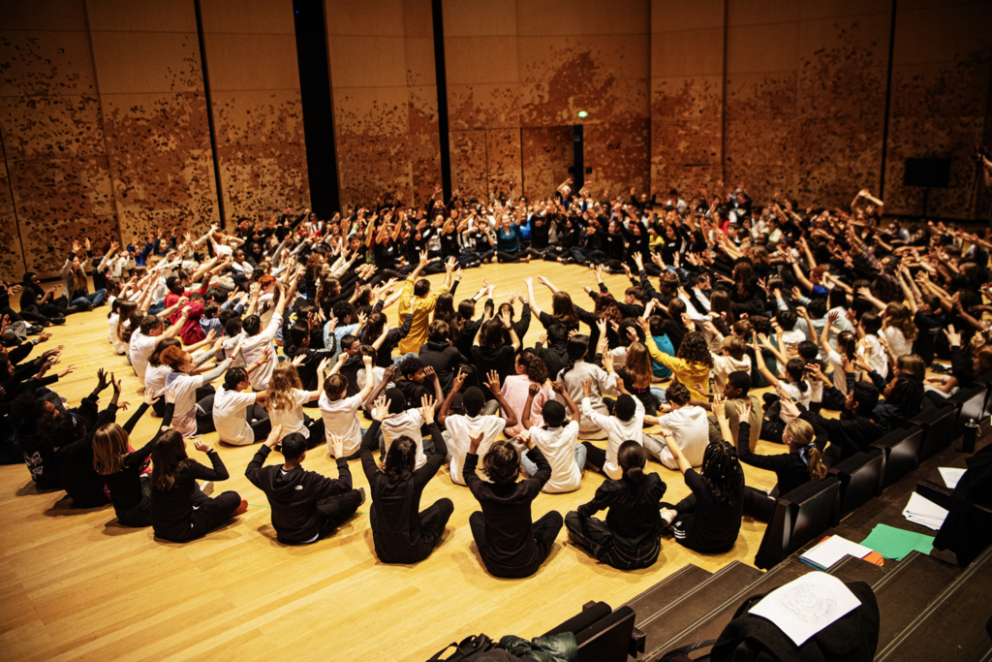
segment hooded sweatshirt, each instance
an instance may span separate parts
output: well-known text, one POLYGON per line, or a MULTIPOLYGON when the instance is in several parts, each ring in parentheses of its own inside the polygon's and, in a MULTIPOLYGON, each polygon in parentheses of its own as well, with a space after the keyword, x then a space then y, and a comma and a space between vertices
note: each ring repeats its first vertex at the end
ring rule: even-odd
POLYGON ((262 445, 246 469, 246 478, 266 494, 272 510, 272 524, 280 541, 289 544, 298 544, 315 541, 320 532, 320 521, 316 504, 321 500, 350 491, 352 487, 352 479, 347 461, 342 458, 336 459, 340 479, 334 480, 298 466, 286 472, 281 464, 262 467, 271 450, 267 445, 262 445))

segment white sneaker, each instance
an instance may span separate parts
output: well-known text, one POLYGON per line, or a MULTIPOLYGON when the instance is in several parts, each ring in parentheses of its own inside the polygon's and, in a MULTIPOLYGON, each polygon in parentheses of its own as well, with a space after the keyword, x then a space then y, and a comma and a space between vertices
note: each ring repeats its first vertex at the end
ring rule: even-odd
POLYGON ((678 515, 678 513, 676 510, 668 508, 660 508, 660 514, 661 518, 666 526, 671 526, 672 523, 678 515))
POLYGON ((213 492, 213 488, 214 486, 212 481, 208 481, 201 484, 200 488, 203 494, 207 495, 211 495, 213 492))

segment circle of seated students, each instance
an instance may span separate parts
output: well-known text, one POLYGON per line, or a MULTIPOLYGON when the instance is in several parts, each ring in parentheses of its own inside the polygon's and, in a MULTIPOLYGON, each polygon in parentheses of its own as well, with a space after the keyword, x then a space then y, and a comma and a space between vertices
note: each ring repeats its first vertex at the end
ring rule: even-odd
POLYGON ((873 441, 992 369, 992 353, 982 297, 988 286, 988 240, 940 225, 880 227, 881 202, 860 191, 849 212, 806 209, 778 197, 758 207, 743 189, 701 194, 687 204, 673 190, 668 198, 597 199, 585 188, 575 196, 566 182, 549 201, 483 204, 435 195, 423 210, 383 205, 324 222, 309 213, 221 232, 216 226, 200 239, 161 230, 120 250, 116 241, 105 247, 98 266, 89 240, 75 244, 63 267, 61 287, 46 293, 36 275, 28 272, 20 285, 3 284, 2 414, 11 423, 2 453, 5 461, 25 462, 38 489, 64 489, 80 509, 112 503, 121 526, 152 527, 156 538, 182 543, 202 536, 246 510, 247 503, 233 490, 208 497, 196 481, 223 482, 230 475, 219 453, 199 438, 210 431, 230 446, 260 445, 245 474, 267 496, 278 541, 297 546, 329 537, 369 498, 375 554, 385 563, 417 563, 431 555, 455 507, 446 497, 421 510, 422 491, 446 464, 453 484, 467 486, 480 506, 468 519, 483 565, 495 577, 526 577, 538 571, 563 525, 573 543, 601 562, 622 570, 648 567, 657 560, 666 530, 677 543, 702 553, 723 553, 734 547, 744 515, 767 522, 779 495, 826 475, 827 466, 868 448, 873 441), (100 369, 95 390, 72 409, 55 393, 62 346, 30 358, 35 346, 52 338, 43 328, 109 302, 109 341, 144 385, 144 401, 123 426, 116 423, 121 381, 100 369), (498 303, 493 282, 454 305, 462 270, 488 261, 524 262, 533 258, 592 267, 598 284, 587 310, 543 276, 537 281, 551 292, 551 312, 539 308, 532 277, 498 303), (592 500, 563 516, 554 509, 535 518, 531 505, 538 494, 577 491, 587 470, 604 476, 592 500), (691 494, 675 504, 662 501, 667 486, 648 460, 680 473, 691 494), (336 480, 303 468, 308 453, 322 445, 337 462, 336 480), (777 485, 769 494, 746 485, 740 462, 776 473, 777 485), (130 435, 148 408, 163 419, 158 433, 144 444, 130 435), (631 279, 620 301, 602 281, 606 270, 631 279), (354 488, 349 461, 360 459, 371 493, 354 488), (785 444, 787 452, 771 455, 754 453, 758 439, 785 444), (950 375, 927 378, 935 357, 951 360, 950 375), (522 343, 535 317, 544 330, 533 347, 522 343), (102 411, 98 396, 111 386, 114 394, 102 411), (211 466, 189 457, 189 440, 211 466), (20 312, 10 308, 9 298, 21 292, 20 312), (420 276, 444 273, 438 286, 420 276), (752 390, 772 386, 760 399, 752 390))

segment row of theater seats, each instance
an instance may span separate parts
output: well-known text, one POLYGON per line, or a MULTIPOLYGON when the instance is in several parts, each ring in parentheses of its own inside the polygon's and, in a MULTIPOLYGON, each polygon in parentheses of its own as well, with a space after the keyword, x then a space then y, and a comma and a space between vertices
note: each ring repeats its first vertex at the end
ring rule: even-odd
POLYGON ((833 466, 824 480, 808 483, 778 498, 775 513, 769 523, 755 559, 758 568, 769 569, 837 524, 844 517, 882 493, 884 489, 915 470, 921 462, 931 457, 965 433, 967 426, 981 421, 989 407, 992 394, 992 372, 978 379, 975 388, 961 390, 940 407, 925 410, 911 420, 908 427, 894 430, 875 442, 869 452, 857 454, 833 466))

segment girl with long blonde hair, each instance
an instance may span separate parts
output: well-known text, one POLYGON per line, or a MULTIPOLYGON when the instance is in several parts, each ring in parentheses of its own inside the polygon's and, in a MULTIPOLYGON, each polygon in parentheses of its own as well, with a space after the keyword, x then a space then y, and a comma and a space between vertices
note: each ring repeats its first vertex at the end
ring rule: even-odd
MULTIPOLYGON (((308 449, 324 442, 325 432, 322 418, 311 419, 303 412, 303 405, 317 401, 323 391, 325 376, 324 372, 330 360, 326 358, 318 365, 316 390, 310 391, 304 390, 295 364, 288 361, 281 362, 274 368, 268 389, 266 407, 268 411, 272 428, 281 425, 284 436, 293 433, 299 433, 308 439, 308 449)), ((347 352, 342 352, 330 374, 336 374, 344 363, 350 356, 347 352)))
POLYGON ((776 473, 777 485, 768 493, 749 487, 745 487, 744 502, 744 513, 760 521, 769 522, 774 512, 777 498, 812 480, 821 480, 827 476, 827 469, 822 459, 822 449, 828 440, 824 431, 817 432, 809 422, 800 417, 800 412, 794 401, 783 398, 782 403, 783 412, 793 416, 782 432, 782 442, 789 449, 788 453, 772 455, 758 455, 751 452, 749 440, 750 428, 748 421, 751 408, 749 403, 739 406, 740 416, 737 450, 741 462, 776 473))

